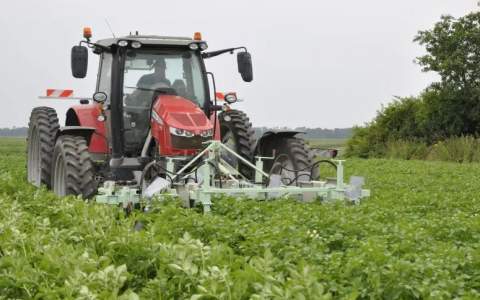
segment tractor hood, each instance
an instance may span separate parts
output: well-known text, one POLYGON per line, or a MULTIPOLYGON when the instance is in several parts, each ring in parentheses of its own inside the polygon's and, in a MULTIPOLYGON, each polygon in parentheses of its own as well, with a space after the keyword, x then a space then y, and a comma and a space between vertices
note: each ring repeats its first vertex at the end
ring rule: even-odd
POLYGON ((212 129, 213 127, 203 110, 195 103, 181 96, 167 95, 160 95, 155 104, 153 109, 167 126, 177 128, 188 130, 194 132, 197 134, 204 130, 212 129))

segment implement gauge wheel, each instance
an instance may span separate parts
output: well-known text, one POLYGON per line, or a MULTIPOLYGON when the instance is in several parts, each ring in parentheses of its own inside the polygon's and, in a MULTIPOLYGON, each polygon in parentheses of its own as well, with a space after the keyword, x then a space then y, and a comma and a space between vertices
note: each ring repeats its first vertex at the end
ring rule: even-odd
POLYGON ((84 138, 79 136, 64 135, 59 137, 56 143, 54 151, 52 169, 52 188, 55 194, 59 196, 74 195, 80 195, 85 199, 93 196, 96 192, 96 184, 94 178, 95 172, 93 163, 88 150, 87 144, 84 138))
MULTIPOLYGON (((247 116, 244 112, 237 110, 223 111, 219 116, 219 119, 221 135, 221 142, 244 158, 250 162, 253 162, 254 149, 255 145, 254 132, 252 125, 247 116)), ((222 158, 235 168, 244 176, 248 179, 253 179, 254 170, 246 165, 233 155, 227 152, 223 152, 222 158)))
POLYGON ((290 185, 296 185, 298 181, 304 181, 317 180, 319 176, 319 170, 318 166, 314 166, 315 162, 315 157, 313 152, 302 138, 292 137, 285 138, 282 138, 276 141, 275 151, 275 158, 272 163, 269 172, 271 174, 280 174, 283 184, 290 185))
POLYGON ((30 117, 27 141, 27 177, 29 182, 36 186, 45 185, 49 188, 51 187, 51 175, 52 155, 55 144, 55 140, 56 134, 59 128, 59 123, 57 115, 53 108, 45 107, 37 107, 33 109, 30 117))

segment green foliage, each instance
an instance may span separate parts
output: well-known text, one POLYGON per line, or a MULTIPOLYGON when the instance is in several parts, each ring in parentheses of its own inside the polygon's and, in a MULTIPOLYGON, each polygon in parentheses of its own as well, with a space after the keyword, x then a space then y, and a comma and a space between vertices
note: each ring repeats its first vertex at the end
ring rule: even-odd
MULTIPOLYGON (((424 71, 436 71, 440 76, 442 81, 431 86, 437 92, 434 97, 427 101, 428 107, 432 106, 432 113, 440 114, 437 119, 443 121, 441 125, 446 126, 446 135, 476 134, 480 128, 480 12, 474 12, 457 19, 450 16, 443 16, 433 29, 425 31, 420 31, 415 40, 421 45, 425 46, 427 53, 416 60, 422 66, 424 71)), ((438 130, 444 127, 439 126, 438 130)))
POLYGON ((450 138, 432 145, 428 155, 426 159, 432 160, 447 161, 460 162, 458 163, 467 162, 480 162, 480 140, 470 136, 465 137, 460 137, 450 138))
POLYGON ((44 189, 38 190, 25 182, 24 142, 0 141, 0 299, 311 299, 475 299, 480 297, 480 225, 476 198, 480 191, 480 184, 476 181, 479 165, 413 161, 385 160, 354 160, 346 162, 348 175, 363 174, 374 195, 357 207, 340 203, 299 203, 293 200, 259 201, 229 198, 215 199, 211 215, 181 208, 176 202, 159 203, 147 214, 136 212, 127 218, 119 208, 82 201, 73 197, 59 198, 44 189), (139 219, 146 225, 143 231, 134 231, 133 225, 139 219))
POLYGON ((421 125, 423 121, 420 108, 422 104, 421 100, 412 97, 408 98, 398 98, 390 104, 377 113, 376 118, 365 127, 358 127, 354 128, 354 133, 351 139, 347 143, 346 156, 355 156, 364 158, 371 157, 381 157, 385 155, 387 150, 387 143, 397 140, 403 140, 422 139, 423 131, 421 125))
POLYGON ((452 137, 438 142, 432 145, 416 140, 394 140, 388 141, 384 147, 383 157, 391 159, 418 160, 447 161, 462 163, 480 162, 480 152, 477 150, 480 149, 480 139, 470 136, 463 136, 461 137, 452 137))
POLYGON ((354 127, 353 131, 353 135, 347 142, 345 153, 345 156, 350 157, 368 158, 371 157, 379 157, 383 156, 385 152, 384 145, 380 140, 376 138, 374 130, 370 127, 354 127))
POLYGON ((402 159, 408 160, 415 159, 425 159, 429 155, 430 149, 425 143, 416 141, 394 140, 386 143, 385 158, 402 159))
POLYGON ((426 54, 416 59, 423 71, 434 71, 440 75, 442 81, 433 83, 420 95, 414 98, 398 98, 392 103, 378 112, 377 117, 362 130, 356 130, 347 147, 347 155, 365 157, 385 156, 388 142, 399 140, 422 142, 431 145, 446 138, 465 135, 477 135, 480 130, 480 12, 476 12, 457 19, 450 16, 445 16, 430 30, 420 31, 415 38, 416 42, 425 47, 426 54))
POLYGON ((428 53, 418 58, 418 63, 422 66, 424 71, 436 71, 441 77, 443 83, 452 85, 461 89, 468 89, 474 87, 478 87, 480 80, 479 76, 480 72, 480 33, 480 12, 474 12, 457 19, 450 16, 442 16, 440 21, 436 23, 433 29, 419 32, 414 40, 426 48, 428 53))

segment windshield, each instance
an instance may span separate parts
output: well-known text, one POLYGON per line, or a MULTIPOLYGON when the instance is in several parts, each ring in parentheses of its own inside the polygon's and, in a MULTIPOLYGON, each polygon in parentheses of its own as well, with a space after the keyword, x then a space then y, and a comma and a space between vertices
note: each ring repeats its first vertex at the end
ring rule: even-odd
POLYGON ((155 90, 167 94, 173 94, 184 97, 202 107, 204 106, 206 99, 206 93, 203 75, 198 55, 193 51, 139 50, 135 50, 129 49, 127 53, 125 64, 124 85, 124 106, 135 106, 150 107, 155 90))

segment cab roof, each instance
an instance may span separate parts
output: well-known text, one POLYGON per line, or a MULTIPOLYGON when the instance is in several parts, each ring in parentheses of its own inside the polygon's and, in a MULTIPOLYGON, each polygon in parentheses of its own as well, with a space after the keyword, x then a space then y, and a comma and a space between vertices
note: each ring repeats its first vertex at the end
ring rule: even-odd
POLYGON ((102 39, 97 41, 97 44, 108 47, 117 43, 122 40, 133 41, 137 41, 144 45, 166 45, 183 46, 187 46, 193 42, 203 42, 205 41, 193 40, 192 38, 186 37, 159 36, 153 35, 129 35, 123 37, 102 39))

